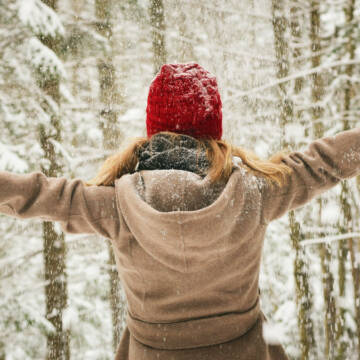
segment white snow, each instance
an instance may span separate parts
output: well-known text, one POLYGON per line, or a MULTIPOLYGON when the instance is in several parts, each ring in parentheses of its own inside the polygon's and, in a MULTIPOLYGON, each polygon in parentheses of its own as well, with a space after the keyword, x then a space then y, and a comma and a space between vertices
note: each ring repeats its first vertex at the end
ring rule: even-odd
POLYGON ((27 172, 29 169, 29 167, 26 161, 18 156, 15 152, 11 152, 8 147, 0 142, 0 170, 4 170, 16 172, 23 173, 27 172))
POLYGON ((55 53, 47 47, 41 43, 41 41, 35 37, 32 37, 27 44, 27 55, 30 60, 31 58, 32 65, 43 73, 48 73, 64 78, 66 77, 66 72, 63 64, 55 53))
POLYGON ((284 328, 279 324, 272 322, 263 322, 263 337, 265 342, 270 345, 280 345, 284 342, 285 336, 284 334, 285 332, 284 328))
POLYGON ((47 6, 40 0, 19 0, 19 17, 22 22, 26 25, 30 26, 36 34, 42 34, 46 36, 56 37, 58 35, 65 35, 65 30, 59 17, 54 11, 54 10, 47 6))

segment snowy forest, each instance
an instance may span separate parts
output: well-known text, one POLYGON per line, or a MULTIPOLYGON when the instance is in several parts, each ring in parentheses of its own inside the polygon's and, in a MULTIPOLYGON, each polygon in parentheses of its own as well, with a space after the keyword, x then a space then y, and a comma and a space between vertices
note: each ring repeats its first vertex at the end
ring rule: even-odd
MULTIPOLYGON (((360 59, 360 0, 227 0, 0 0, 0 170, 22 173, 41 171, 48 176, 91 180, 107 157, 122 148, 133 137, 145 135, 145 111, 149 85, 163 63, 197 62, 217 77, 223 103, 224 139, 254 152, 265 159, 280 150, 303 150, 312 140, 360 126, 360 59)), ((98 236, 64 234, 57 223, 28 219, 22 221, 0 215, 0 360, 49 359, 112 359, 124 326, 126 306, 110 242, 98 236)), ((262 309, 269 321, 264 335, 269 342, 282 344, 291 359, 360 359, 360 177, 343 182, 305 206, 269 224, 265 240, 260 281, 262 309)))

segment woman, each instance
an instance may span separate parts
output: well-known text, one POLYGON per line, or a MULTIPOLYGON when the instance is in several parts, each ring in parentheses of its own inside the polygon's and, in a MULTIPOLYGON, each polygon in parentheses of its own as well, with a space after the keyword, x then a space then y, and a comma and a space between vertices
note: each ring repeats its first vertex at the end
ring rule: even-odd
POLYGON ((239 359, 280 360, 288 358, 281 346, 267 344, 262 335, 263 314, 260 309, 258 281, 262 247, 265 231, 269 222, 304 204, 341 181, 360 173, 360 129, 342 132, 336 136, 315 140, 305 152, 293 152, 287 155, 279 154, 268 161, 262 161, 252 154, 222 141, 222 118, 221 101, 215 77, 195 63, 164 65, 150 86, 147 109, 147 138, 138 139, 124 151, 110 157, 93 180, 85 184, 80 179, 48 178, 40 172, 23 175, 0 171, 0 212, 20 218, 36 217, 59 222, 66 233, 97 233, 111 239, 120 276, 128 301, 127 324, 116 356, 117 360, 172 360, 239 359))

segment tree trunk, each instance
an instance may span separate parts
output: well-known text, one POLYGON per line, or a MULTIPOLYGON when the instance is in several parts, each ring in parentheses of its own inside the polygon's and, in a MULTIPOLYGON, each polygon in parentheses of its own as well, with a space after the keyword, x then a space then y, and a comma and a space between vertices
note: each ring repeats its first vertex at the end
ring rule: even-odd
POLYGON ((303 247, 299 244, 305 237, 300 228, 300 223, 295 220, 295 212, 291 211, 289 214, 289 221, 291 230, 290 234, 294 250, 295 248, 294 272, 296 291, 296 300, 298 315, 298 324, 300 337, 301 359, 306 360, 311 359, 313 354, 315 345, 314 326, 311 317, 311 313, 313 304, 309 280, 308 273, 308 267, 306 261, 306 255, 303 247))
MULTIPOLYGON (((331 254, 331 249, 329 245, 325 244, 319 244, 319 250, 321 262, 322 277, 323 287, 323 294, 325 306, 324 326, 325 328, 325 355, 327 359, 332 359, 334 358, 336 343, 335 345, 336 322, 336 308, 334 294, 334 281, 333 276, 330 270, 331 254)), ((324 237, 327 235, 321 232, 320 237, 324 237)), ((318 200, 320 209, 322 204, 321 200, 318 200)), ((319 219, 321 219, 321 209, 319 212, 319 219)), ((321 226, 321 220, 318 225, 321 226)))
MULTIPOLYGON (((341 185, 342 189, 341 190, 340 200, 342 217, 339 220, 338 227, 339 233, 344 234, 352 231, 352 227, 351 222, 352 222, 351 207, 348 201, 350 195, 348 185, 346 181, 343 181, 341 185)), ((346 308, 343 308, 342 301, 338 308, 339 313, 337 317, 337 328, 336 337, 337 349, 336 360, 342 360, 346 359, 346 355, 347 341, 345 337, 345 316, 346 308)), ((346 241, 338 241, 338 279, 339 295, 340 299, 345 299, 346 281, 346 268, 345 266, 348 253, 348 249, 346 241)))
POLYGON ((191 4, 186 4, 181 0, 175 0, 175 12, 178 17, 177 26, 178 24, 179 33, 180 37, 177 55, 180 62, 184 63, 186 62, 195 61, 195 56, 194 51, 193 44, 191 39, 193 38, 192 33, 192 29, 190 33, 188 28, 188 24, 186 20, 187 18, 186 12, 192 9, 195 6, 191 4))
MULTIPOLYGON (((80 56, 79 58, 80 36, 81 36, 78 30, 79 26, 79 19, 76 15, 74 21, 75 25, 70 36, 69 46, 72 52, 74 57, 75 63, 72 70, 72 93, 75 98, 78 97, 79 89, 79 82, 78 75, 80 68, 80 56)), ((77 15, 81 13, 83 3, 79 1, 71 1, 72 12, 77 15)), ((74 146, 78 146, 75 142, 74 146)))
MULTIPOLYGON (((294 268, 294 272, 296 291, 296 301, 297 305, 301 352, 301 359, 308 359, 311 350, 314 346, 314 338, 313 325, 311 318, 312 301, 309 284, 305 259, 305 250, 300 246, 300 242, 304 235, 301 233, 300 224, 296 220, 294 211, 289 211, 290 236, 295 253, 294 268)), ((274 30, 275 50, 277 61, 277 76, 279 79, 289 76, 289 47, 286 41, 287 21, 284 15, 284 1, 272 0, 272 6, 273 26, 274 30)), ((283 82, 279 87, 280 102, 279 102, 281 125, 283 132, 281 144, 283 148, 290 148, 293 144, 288 143, 285 139, 285 131, 286 125, 293 122, 293 102, 289 95, 289 86, 283 82)), ((300 92, 301 88, 300 84, 295 84, 295 92, 300 92)), ((293 27, 291 27, 293 37, 294 35, 293 27)), ((296 35, 301 36, 298 32, 296 35)))
MULTIPOLYGON (((257 45, 256 26, 257 22, 255 17, 252 17, 250 24, 249 35, 249 46, 253 48, 253 49, 257 49, 257 45)), ((247 89, 251 89, 255 87, 257 85, 255 84, 256 78, 255 73, 255 69, 254 67, 253 71, 249 76, 249 84, 243 88, 247 89)), ((250 0, 249 6, 250 10, 251 13, 255 13, 255 0, 250 0)), ((246 78, 245 76, 244 79, 246 78)))
MULTIPOLYGON (((104 149, 113 150, 119 148, 120 138, 120 132, 118 126, 118 114, 113 106, 123 102, 116 90, 115 75, 115 69, 112 60, 111 47, 112 29, 111 19, 112 5, 112 0, 95 0, 95 9, 97 21, 97 31, 108 40, 110 51, 105 53, 103 57, 98 60, 98 69, 100 88, 100 98, 102 105, 100 126, 103 133, 103 145, 104 149)), ((113 350, 116 352, 121 336, 125 319, 125 305, 122 300, 121 294, 122 290, 116 266, 113 249, 111 243, 107 241, 108 247, 108 262, 109 270, 108 270, 110 285, 110 303, 112 315, 112 324, 113 330, 112 334, 113 342, 113 350)))
MULTIPOLYGON (((334 355, 335 346, 336 314, 336 309, 335 300, 333 292, 334 282, 333 276, 330 270, 331 252, 330 244, 319 244, 319 250, 321 261, 323 292, 325 307, 325 315, 324 319, 325 331, 325 357, 331 359, 334 355)), ((311 97, 313 105, 312 106, 313 130, 315 138, 319 138, 323 137, 324 131, 324 127, 321 121, 324 109, 319 103, 323 96, 324 92, 324 82, 320 73, 314 73, 312 77, 311 97)), ((321 63, 321 58, 319 54, 321 50, 320 29, 320 14, 319 10, 320 4, 319 0, 310 0, 311 14, 310 32, 311 48, 313 55, 311 59, 312 67, 318 67, 321 63)), ((320 197, 317 201, 319 208, 319 216, 318 223, 321 227, 321 221, 322 201, 320 197)), ((320 235, 325 237, 325 234, 320 235)))
MULTIPOLYGON (((346 241, 340 241, 338 246, 339 256, 339 281, 340 297, 345 297, 345 264, 347 257, 348 251, 350 251, 350 257, 353 280, 354 303, 355 311, 355 320, 357 328, 358 354, 358 359, 360 359, 360 270, 359 263, 355 260, 358 255, 354 246, 354 240, 349 238, 346 245, 346 241)), ((345 180, 342 184, 342 188, 340 200, 342 211, 342 224, 339 224, 341 233, 349 232, 353 232, 353 221, 351 207, 348 201, 350 194, 348 184, 345 180)), ((354 39, 354 20, 355 0, 349 0, 344 10, 346 19, 346 24, 349 28, 347 32, 347 52, 349 60, 355 60, 355 55, 356 47, 354 39)), ((349 120, 351 105, 351 101, 354 95, 351 79, 353 75, 354 65, 347 65, 345 72, 348 77, 346 84, 344 98, 344 109, 343 130, 350 130, 349 120)), ((337 340, 339 345, 338 350, 337 359, 341 360, 346 358, 346 343, 344 339, 345 309, 342 309, 339 317, 337 340)))
MULTIPOLYGON (((302 10, 299 6, 299 2, 296 0, 291 0, 290 17, 291 15, 290 26, 292 43, 296 45, 293 49, 292 54, 294 63, 296 68, 300 68, 300 64, 298 62, 302 55, 301 49, 298 47, 302 42, 302 28, 303 24, 301 22, 299 17, 301 16, 302 10)), ((294 91, 295 95, 300 94, 303 88, 304 82, 304 77, 297 77, 294 82, 294 91)), ((302 114, 301 110, 296 114, 296 118, 300 119, 302 114)))
MULTIPOLYGON (((359 256, 359 249, 354 248, 354 243, 352 239, 349 239, 349 248, 351 260, 352 275, 353 279, 354 298, 355 314, 355 318, 357 329, 358 352, 357 357, 360 360, 360 268, 359 264, 357 260, 357 256, 359 256)), ((356 240, 359 241, 359 239, 356 240)))
POLYGON ((1 340, 0 343, 0 360, 6 360, 5 345, 1 340))
POLYGON ((162 65, 166 63, 167 53, 166 54, 165 35, 165 21, 163 0, 150 0, 149 8, 150 18, 150 23, 152 30, 152 39, 154 62, 154 74, 156 74, 160 69, 162 65))
MULTIPOLYGON (((275 51, 277 63, 277 78, 280 79, 286 77, 289 73, 289 47, 286 40, 287 22, 285 15, 284 0, 272 0, 272 13, 275 51)), ((290 145, 285 140, 285 129, 287 124, 293 122, 293 104, 288 93, 288 83, 281 83, 278 87, 279 96, 280 122, 280 127, 282 131, 281 148, 286 148, 290 145)))
MULTIPOLYGON (((289 220, 291 228, 291 235, 293 246, 295 250, 295 262, 294 266, 295 270, 296 295, 298 312, 298 323, 300 335, 301 359, 305 360, 316 356, 315 351, 315 346, 314 325, 312 320, 313 298, 310 286, 309 278, 308 274, 309 270, 306 260, 305 248, 300 245, 301 240, 305 238, 305 234, 301 231, 300 224, 295 219, 295 212, 290 212, 289 216, 289 220)), ((296 45, 302 43, 301 20, 299 17, 302 12, 302 8, 299 8, 299 4, 296 0, 292 0, 290 11, 291 17, 290 26, 292 42, 296 45)), ((304 79, 301 76, 294 81, 294 92, 295 96, 301 93, 304 83, 304 79)), ((300 64, 296 63, 297 59, 302 55, 300 48, 295 47, 292 53, 296 68, 300 68, 300 64)), ((302 111, 300 109, 295 116, 301 122, 302 111)), ((308 136, 307 131, 304 136, 308 136)))
MULTIPOLYGON (((47 360, 70 360, 69 331, 63 329, 62 314, 67 305, 67 285, 66 262, 66 250, 64 238, 64 234, 56 232, 52 222, 43 222, 44 270, 46 283, 45 287, 46 307, 46 317, 53 326, 54 330, 47 334, 47 360)), ((63 170, 60 158, 54 148, 53 141, 61 142, 61 126, 59 115, 55 113, 44 105, 46 111, 48 111, 51 117, 51 124, 50 128, 46 128, 41 124, 39 128, 40 142, 44 153, 44 157, 47 161, 47 166, 41 166, 41 170, 47 177, 57 177, 62 174, 63 170)), ((60 84, 59 76, 52 74, 39 72, 38 77, 40 86, 46 95, 50 96, 59 106, 60 103, 60 92, 59 88, 60 84)), ((59 36, 53 37, 40 35, 39 37, 43 44, 60 56, 60 43, 61 39, 59 36)), ((42 2, 56 11, 57 0, 42 0, 42 2)))

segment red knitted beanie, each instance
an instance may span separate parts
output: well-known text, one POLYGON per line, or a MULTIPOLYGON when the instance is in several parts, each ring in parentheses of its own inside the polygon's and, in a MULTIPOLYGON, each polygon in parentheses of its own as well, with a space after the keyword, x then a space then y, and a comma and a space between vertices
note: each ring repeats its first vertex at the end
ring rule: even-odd
POLYGON ((198 64, 192 62, 184 64, 166 64, 162 66, 160 71, 151 83, 149 91, 146 111, 147 115, 146 122, 148 138, 161 131, 169 131, 182 134, 189 135, 196 138, 209 138, 220 140, 222 135, 222 102, 218 91, 216 78, 198 64))

